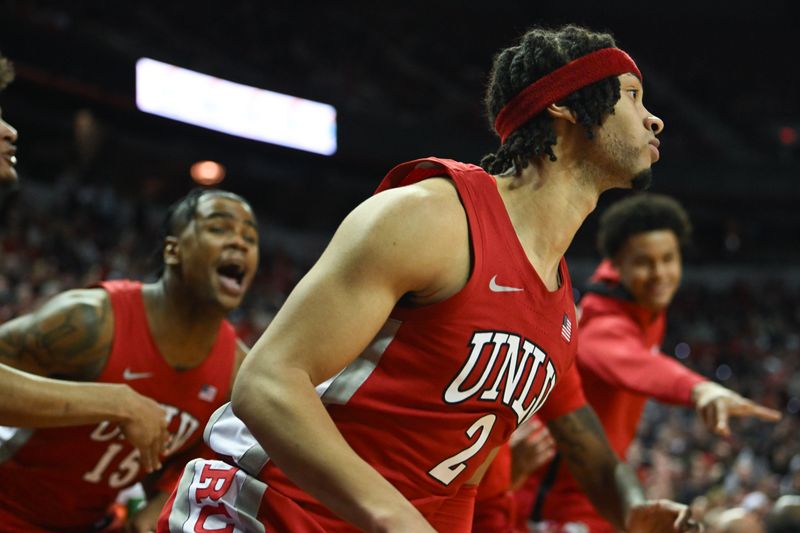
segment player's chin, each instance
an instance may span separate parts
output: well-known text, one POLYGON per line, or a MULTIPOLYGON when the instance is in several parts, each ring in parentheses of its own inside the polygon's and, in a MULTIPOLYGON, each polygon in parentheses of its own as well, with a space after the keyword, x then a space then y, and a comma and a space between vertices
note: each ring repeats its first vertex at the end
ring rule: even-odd
POLYGON ((222 309, 227 313, 231 312, 240 306, 242 302, 244 295, 236 296, 224 293, 225 292, 219 292, 216 299, 219 306, 222 309))
POLYGON ((652 169, 648 167, 640 171, 635 174, 630 181, 630 189, 637 191, 643 191, 649 189, 652 183, 652 169))
POLYGON ((0 163, 0 184, 10 184, 16 182, 18 178, 17 172, 15 168, 10 166, 6 164, 0 163))

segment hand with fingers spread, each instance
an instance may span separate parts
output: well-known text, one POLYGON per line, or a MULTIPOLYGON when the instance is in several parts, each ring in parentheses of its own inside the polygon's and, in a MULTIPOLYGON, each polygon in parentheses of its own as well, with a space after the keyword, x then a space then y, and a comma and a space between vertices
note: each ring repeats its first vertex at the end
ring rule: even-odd
POLYGON ((680 533, 685 532, 698 533, 703 531, 702 525, 691 518, 691 510, 685 505, 668 500, 650 500, 631 507, 627 517, 626 532, 631 533, 680 533))
POLYGON ((169 441, 170 436, 167 430, 166 414, 163 408, 155 401, 136 392, 127 385, 123 385, 121 403, 126 408, 120 424, 122 431, 127 439, 140 453, 140 462, 145 471, 149 473, 161 468, 161 456, 169 441))
POLYGON ((534 417, 519 427, 511 436, 509 442, 512 454, 511 467, 511 485, 512 489, 516 488, 526 480, 529 475, 548 462, 552 460, 556 453, 555 443, 548 429, 539 419, 534 417))
POLYGON ((780 412, 760 405, 744 397, 733 391, 713 382, 706 381, 696 384, 692 390, 692 400, 696 409, 702 418, 706 426, 714 433, 723 436, 730 436, 729 417, 752 417, 767 421, 774 422, 778 421, 782 416, 780 412))

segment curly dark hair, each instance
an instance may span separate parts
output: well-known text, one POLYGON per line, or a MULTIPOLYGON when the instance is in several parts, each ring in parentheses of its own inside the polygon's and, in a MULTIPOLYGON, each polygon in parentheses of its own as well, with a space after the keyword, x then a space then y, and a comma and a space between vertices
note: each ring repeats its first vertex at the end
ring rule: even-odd
MULTIPOLYGON (((599 33, 574 25, 568 25, 557 29, 533 28, 523 35, 518 45, 504 49, 495 57, 486 94, 485 103, 490 126, 494 131, 494 122, 497 115, 508 102, 525 88, 540 78, 573 60, 600 49, 616 47, 614 38, 609 33, 599 33)), ((552 162, 557 159, 551 147, 557 143, 551 117, 545 111, 531 119, 511 134, 495 153, 486 154, 479 164, 490 173, 500 173, 512 168, 517 174, 526 167, 532 158, 547 155, 552 162)), ((585 126, 588 138, 593 138, 593 128, 600 125, 606 116, 611 113, 620 96, 620 85, 617 76, 612 76, 575 91, 560 102, 570 108, 575 114, 579 123, 585 126)))
POLYGON ((14 72, 13 65, 8 59, 4 57, 0 53, 0 90, 2 90, 9 84, 13 81, 14 77, 14 72))
POLYGON ((647 193, 640 193, 626 198, 610 206, 600 217, 597 244, 599 250, 604 257, 611 258, 617 255, 631 236, 640 233, 659 230, 671 230, 676 236, 681 247, 685 247, 690 241, 692 230, 692 226, 687 212, 678 201, 666 195, 647 193))

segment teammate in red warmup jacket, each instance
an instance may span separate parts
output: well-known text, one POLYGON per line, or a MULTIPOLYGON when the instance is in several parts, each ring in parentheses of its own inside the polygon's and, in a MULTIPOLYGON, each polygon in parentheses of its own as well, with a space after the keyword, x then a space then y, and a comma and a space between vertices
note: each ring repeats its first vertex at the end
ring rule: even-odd
MULTIPOLYGON (((146 508, 131 518, 132 531, 153 531, 159 511, 186 461, 182 453, 198 454, 203 428, 213 411, 227 399, 236 369, 246 353, 224 316, 240 304, 258 265, 258 234, 250 206, 239 196, 223 191, 198 188, 172 207, 166 225, 163 251, 164 273, 157 282, 145 285, 127 281, 104 282, 100 288, 69 291, 57 296, 33 314, 20 317, 0 327, 0 356, 4 362, 38 374, 106 383, 125 383, 136 391, 161 403, 172 438, 163 453, 165 467, 146 480, 153 492, 146 508)), ((0 443, 0 519, 3 531, 90 531, 102 529, 118 492, 144 479, 146 472, 140 465, 139 451, 131 446, 115 423, 104 422, 89 426, 37 430, 3 427, 0 443)))
MULTIPOLYGON (((666 311, 679 285, 681 277, 681 245, 688 240, 691 229, 687 213, 675 200, 662 195, 642 194, 622 200, 611 207, 601 216, 598 244, 606 259, 598 267, 592 279, 593 283, 582 300, 577 363, 586 397, 595 410, 616 453, 624 458, 636 432, 646 401, 651 398, 668 403, 695 407, 710 430, 720 435, 729 435, 729 416, 751 416, 770 421, 778 420, 781 413, 758 405, 730 390, 709 381, 685 367, 673 358, 660 352, 666 325, 666 311)), ((551 521, 557 524, 582 523, 593 533, 612 532, 616 529, 598 513, 562 461, 556 459, 549 467, 538 471, 518 493, 518 523, 521 528, 532 513, 535 520, 551 521)))
POLYGON ((556 30, 533 29, 496 59, 487 99, 490 116, 503 142, 497 153, 483 159, 486 169, 434 157, 403 164, 391 171, 374 195, 347 216, 318 262, 297 286, 244 363, 231 404, 217 412, 206 431, 207 440, 222 460, 190 462, 159 520, 159 532, 222 530, 259 531, 470 531, 475 486, 497 449, 519 425, 539 410, 572 466, 612 521, 639 531, 692 530, 687 507, 670 502, 646 502, 633 473, 614 456, 591 409, 585 406, 573 364, 575 311, 563 253, 604 189, 642 184, 658 156, 655 139, 663 124, 642 106, 640 73, 628 55, 616 48, 612 37, 572 26, 556 30))
MULTIPOLYGON (((97 423, 106 420, 118 422, 127 439, 140 450, 144 467, 149 470, 158 466, 159 452, 166 443, 168 436, 163 410, 156 402, 137 393, 127 385, 72 382, 58 379, 51 379, 20 371, 0 363, 0 388, 3 392, 3 400, 0 404, 0 425, 27 427, 59 427, 97 423)), ((0 210, 4 209, 8 192, 17 188, 16 155, 17 130, 4 120, 0 109, 0 210)), ((0 54, 0 92, 14 79, 13 65, 0 54)))

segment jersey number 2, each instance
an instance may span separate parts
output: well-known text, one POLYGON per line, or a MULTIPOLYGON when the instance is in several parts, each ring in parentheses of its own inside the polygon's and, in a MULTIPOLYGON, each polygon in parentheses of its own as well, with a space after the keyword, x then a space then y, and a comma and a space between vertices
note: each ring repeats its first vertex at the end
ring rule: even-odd
POLYGON ((433 477, 445 485, 449 485, 466 467, 466 462, 480 451, 481 448, 485 445, 496 419, 496 415, 492 414, 487 414, 475 421, 471 427, 465 432, 470 439, 477 433, 479 433, 475 442, 465 449, 450 457, 441 462, 428 472, 433 477))

